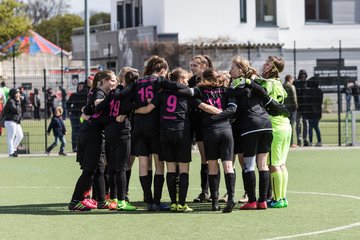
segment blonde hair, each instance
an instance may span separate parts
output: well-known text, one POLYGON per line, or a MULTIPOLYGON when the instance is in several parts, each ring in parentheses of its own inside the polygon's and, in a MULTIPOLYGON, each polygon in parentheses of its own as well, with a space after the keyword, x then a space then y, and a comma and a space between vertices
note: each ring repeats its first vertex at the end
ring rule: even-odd
POLYGON ((241 56, 235 56, 232 61, 232 63, 236 65, 238 67, 243 71, 243 77, 249 78, 253 75, 258 75, 257 71, 253 68, 251 66, 249 61, 245 59, 240 57, 241 56))
POLYGON ((55 112, 59 112, 61 116, 63 113, 63 108, 60 106, 59 106, 55 108, 55 112))
POLYGON ((197 62, 198 64, 202 64, 206 65, 206 68, 209 69, 214 69, 212 62, 212 61, 209 56, 205 55, 196 55, 198 56, 194 56, 191 60, 197 62))

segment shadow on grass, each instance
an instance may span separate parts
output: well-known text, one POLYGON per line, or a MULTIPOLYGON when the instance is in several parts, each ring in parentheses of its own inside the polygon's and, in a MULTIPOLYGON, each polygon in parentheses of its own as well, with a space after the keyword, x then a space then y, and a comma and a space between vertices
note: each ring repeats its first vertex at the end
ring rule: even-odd
MULTIPOLYGON (((5 215, 7 214, 12 215, 16 214, 23 215, 67 215, 78 214, 82 215, 85 214, 89 215, 118 214, 175 214, 169 211, 164 212, 153 212, 147 211, 147 207, 146 203, 140 202, 130 202, 139 209, 135 211, 130 212, 118 211, 114 211, 95 209, 91 211, 85 212, 74 212, 68 210, 68 203, 52 203, 36 204, 16 205, 0 206, 0 215, 5 215)), ((188 205, 195 211, 187 214, 203 214, 216 213, 211 211, 211 203, 192 203, 188 205)), ((221 205, 222 210, 225 205, 221 205)), ((169 202, 165 204, 170 204, 169 202)))

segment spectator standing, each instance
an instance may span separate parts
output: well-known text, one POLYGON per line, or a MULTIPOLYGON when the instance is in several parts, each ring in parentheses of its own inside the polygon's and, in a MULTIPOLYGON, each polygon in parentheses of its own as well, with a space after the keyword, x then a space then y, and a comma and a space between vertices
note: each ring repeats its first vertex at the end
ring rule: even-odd
POLYGON ((5 121, 4 125, 7 130, 7 137, 8 151, 9 157, 16 157, 18 156, 17 152, 17 148, 21 141, 23 137, 23 131, 21 125, 20 125, 22 113, 21 111, 20 94, 19 89, 13 87, 9 92, 9 99, 6 104, 4 109, 5 121))
POLYGON ((286 107, 290 114, 289 118, 291 127, 292 129, 291 137, 291 141, 290 143, 291 147, 295 147, 297 146, 293 141, 293 135, 294 125, 296 121, 296 118, 298 106, 296 91, 296 90, 293 84, 294 80, 294 78, 290 75, 286 75, 285 77, 285 81, 283 85, 284 88, 287 93, 287 98, 285 98, 284 103, 286 107))
POLYGON ((360 99, 360 88, 358 84, 356 83, 354 83, 354 85, 351 90, 352 90, 352 94, 354 99, 355 109, 355 110, 359 111, 360 109, 360 103, 359 105, 360 99))
POLYGON ((3 80, 0 85, 2 90, 3 90, 4 93, 6 98, 5 97, 6 102, 9 98, 9 93, 10 89, 8 87, 7 88, 5 83, 3 80))
POLYGON ((54 111, 54 99, 57 97, 53 94, 53 90, 52 88, 48 88, 46 91, 46 108, 47 116, 49 119, 54 111))
POLYGON ((305 104, 306 96, 305 94, 307 79, 308 76, 306 70, 302 69, 299 72, 298 78, 294 83, 296 90, 298 106, 296 118, 296 128, 297 142, 298 146, 308 146, 309 144, 308 139, 307 141, 308 129, 308 121, 304 116, 305 112, 305 108, 306 102, 305 104))
POLYGON ((306 102, 306 108, 305 106, 306 111, 305 115, 309 122, 309 145, 312 146, 313 136, 313 131, 314 129, 318 140, 315 146, 322 146, 321 134, 319 126, 319 122, 322 116, 322 111, 323 93, 321 89, 320 90, 319 85, 317 81, 311 81, 313 80, 309 81, 308 82, 306 92, 306 97, 307 95, 306 102))
MULTIPOLYGON (((6 98, 4 93, 1 87, 0 89, 0 114, 2 114, 4 106, 5 106, 6 102, 6 98)), ((0 136, 2 136, 2 129, 0 125, 0 136)))
POLYGON ((55 111, 55 113, 51 121, 47 131, 48 135, 49 135, 52 129, 54 137, 55 138, 54 142, 47 148, 46 153, 48 155, 49 155, 52 149, 58 145, 59 139, 61 143, 59 154, 59 155, 63 156, 67 156, 67 155, 64 151, 66 143, 65 138, 66 132, 66 128, 64 123, 62 119, 63 109, 62 107, 57 107, 55 111))
POLYGON ((347 83, 345 89, 344 87, 344 91, 346 99, 346 110, 348 113, 351 109, 351 103, 352 89, 349 85, 349 83, 347 83))
POLYGON ((34 89, 33 103, 34 105, 34 118, 35 120, 39 120, 41 119, 40 114, 40 110, 41 102, 39 94, 39 89, 35 88, 34 89))
POLYGON ((26 113, 26 109, 28 98, 26 92, 25 92, 23 87, 19 87, 20 97, 20 101, 21 103, 22 115, 23 113, 22 117, 25 118, 24 114, 26 113))
POLYGON ((87 94, 86 87, 84 82, 78 84, 77 88, 77 92, 73 93, 69 98, 67 102, 67 108, 70 119, 72 129, 72 133, 71 137, 72 141, 72 148, 73 152, 77 152, 77 144, 78 134, 80 127, 80 122, 81 110, 86 104, 87 98, 87 94))
POLYGON ((66 110, 67 112, 66 108, 67 94, 67 93, 64 87, 63 86, 59 86, 59 90, 61 91, 61 100, 63 111, 63 117, 62 115, 63 120, 66 120, 66 110))

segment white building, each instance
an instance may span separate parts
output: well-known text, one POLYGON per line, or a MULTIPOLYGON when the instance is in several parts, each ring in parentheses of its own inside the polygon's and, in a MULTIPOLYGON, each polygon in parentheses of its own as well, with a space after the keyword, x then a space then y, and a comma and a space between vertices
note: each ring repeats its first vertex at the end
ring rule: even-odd
POLYGON ((295 40, 297 48, 320 48, 337 47, 340 39, 345 47, 359 47, 360 25, 360 0, 112 0, 111 15, 112 26, 115 31, 118 25, 121 28, 142 25, 146 26, 153 25, 157 26, 158 33, 178 33, 179 41, 183 43, 199 38, 209 38, 228 37, 231 42, 241 43, 250 41, 252 43, 277 43, 284 44, 284 48, 292 48, 295 40))

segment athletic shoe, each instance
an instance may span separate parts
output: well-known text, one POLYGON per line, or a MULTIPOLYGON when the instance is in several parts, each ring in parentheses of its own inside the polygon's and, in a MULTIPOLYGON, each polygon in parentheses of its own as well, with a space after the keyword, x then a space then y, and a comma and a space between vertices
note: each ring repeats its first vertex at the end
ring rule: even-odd
POLYGON ((309 146, 310 146, 308 141, 304 141, 304 146, 303 144, 304 147, 309 146))
POLYGON ((150 211, 156 211, 156 205, 151 203, 150 202, 147 206, 147 210, 150 211))
POLYGON ((231 213, 236 204, 235 203, 232 199, 231 201, 228 201, 225 207, 222 212, 225 213, 231 213))
POLYGON ((288 202, 287 198, 283 198, 283 204, 284 208, 288 207, 288 202))
POLYGON ((177 211, 180 212, 193 212, 193 209, 191 208, 186 204, 182 206, 183 205, 178 204, 177 207, 177 211))
POLYGON ((314 145, 317 147, 322 147, 322 143, 320 142, 318 142, 314 145))
POLYGON ((228 195, 226 192, 223 197, 219 199, 219 202, 226 203, 227 203, 228 199, 228 195))
POLYGON ((67 154, 63 152, 62 152, 57 153, 61 156, 67 156, 67 154))
POLYGON ((125 201, 126 200, 122 200, 118 202, 118 206, 117 210, 120 211, 135 211, 136 209, 136 207, 131 205, 131 204, 125 201))
POLYGON ((193 201, 197 203, 208 202, 210 198, 210 195, 207 193, 202 192, 202 193, 199 194, 198 197, 193 200, 193 201))
POLYGON ((270 208, 282 208, 284 207, 284 203, 282 199, 278 201, 272 200, 274 201, 270 202, 270 208))
POLYGON ((105 198, 106 200, 110 200, 110 194, 105 194, 105 198))
POLYGON ((267 202, 265 201, 261 202, 257 202, 257 209, 263 209, 263 210, 267 209, 267 202))
POLYGON ((246 191, 240 200, 239 198, 238 204, 239 203, 247 203, 248 201, 248 197, 246 193, 246 191))
POLYGON ((81 201, 83 205, 91 209, 97 209, 97 202, 95 200, 91 199, 83 199, 85 200, 81 201))
POLYGON ((91 211, 91 208, 89 208, 83 204, 83 201, 79 202, 81 201, 71 201, 68 206, 68 209, 71 211, 91 211))
POLYGON ((15 151, 14 153, 9 155, 9 157, 18 157, 18 155, 15 151))
POLYGON ((158 204, 160 205, 154 204, 155 208, 155 211, 170 211, 170 207, 167 205, 163 203, 158 204))
POLYGON ((293 144, 289 147, 293 148, 297 148, 299 146, 297 144, 293 144))
POLYGON ((109 209, 110 202, 106 200, 104 201, 99 201, 97 204, 97 209, 109 209))
POLYGON ((117 210, 118 208, 118 199, 116 198, 114 199, 110 199, 109 202, 109 210, 117 210))
POLYGON ((253 210, 257 209, 257 202, 248 203, 250 202, 247 203, 240 207, 240 210, 253 210))
POLYGON ((130 202, 128 195, 125 195, 125 201, 130 202))
POLYGON ((50 152, 48 151, 46 151, 46 155, 49 156, 50 154, 50 152))
POLYGON ((172 203, 174 204, 171 204, 170 209, 171 212, 177 212, 178 210, 178 205, 176 203, 172 203))
POLYGON ((266 201, 267 205, 267 208, 270 208, 270 205, 273 200, 272 198, 268 198, 266 201))
POLYGON ((212 211, 220 211, 220 207, 218 201, 219 200, 213 200, 212 203, 212 211))

